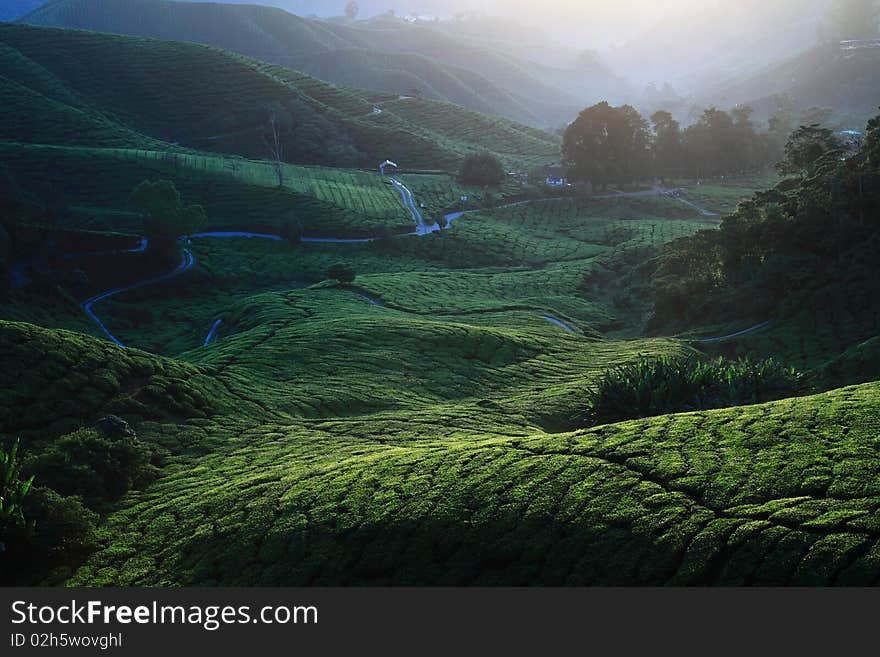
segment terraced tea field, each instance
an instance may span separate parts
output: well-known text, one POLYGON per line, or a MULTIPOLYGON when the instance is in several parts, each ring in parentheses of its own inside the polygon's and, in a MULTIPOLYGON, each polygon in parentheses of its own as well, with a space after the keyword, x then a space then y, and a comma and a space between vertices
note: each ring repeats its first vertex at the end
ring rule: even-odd
MULTIPOLYGON (((302 243, 243 237, 194 239, 189 246, 195 266, 171 280, 122 293, 102 303, 100 315, 126 343, 149 350, 120 349, 83 324, 78 308, 52 311, 20 302, 15 319, 41 321, 58 330, 0 320, 0 337, 12 347, 0 354, 0 428, 29 440, 60 436, 109 412, 136 425, 140 440, 168 451, 160 479, 116 503, 102 524, 103 545, 62 582, 86 585, 548 584, 872 584, 880 578, 878 537, 880 390, 873 384, 753 407, 671 416, 575 431, 589 386, 605 369, 650 355, 687 354, 693 348, 676 339, 609 339, 608 329, 621 323, 620 311, 607 297, 591 295, 584 282, 666 242, 718 224, 717 220, 665 196, 557 199, 479 210, 456 217, 448 229, 429 235, 388 237, 364 244, 302 243), (357 274, 350 285, 326 280, 328 269, 342 262, 357 274)), ((362 225, 391 210, 407 221, 400 195, 372 174, 291 167, 290 193, 350 210, 362 225)), ((185 165, 268 192, 272 171, 242 159, 234 175, 221 168, 224 159, 183 154, 185 165)), ((441 211, 465 191, 437 176, 403 176, 418 202, 441 211)), ((142 166, 151 156, 121 150, 106 161, 142 166)))

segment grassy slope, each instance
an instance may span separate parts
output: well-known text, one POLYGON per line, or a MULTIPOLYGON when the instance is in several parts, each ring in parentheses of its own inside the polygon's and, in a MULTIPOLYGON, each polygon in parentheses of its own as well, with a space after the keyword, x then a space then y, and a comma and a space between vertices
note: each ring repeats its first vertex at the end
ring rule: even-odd
MULTIPOLYGON (((669 349, 661 343, 615 345, 534 332, 529 335, 407 318, 377 321, 374 309, 336 289, 310 297, 294 292, 256 301, 264 313, 218 350, 191 356, 201 366, 178 365, 136 352, 114 355, 116 386, 97 366, 111 346, 86 338, 3 323, 1 331, 17 345, 12 358, 31 362, 28 390, 46 391, 63 353, 87 400, 108 384, 104 397, 144 399, 157 419, 139 425, 141 438, 162 444, 174 454, 163 478, 142 492, 130 494, 104 527, 109 543, 71 581, 78 584, 536 584, 861 584, 877 582, 880 496, 876 437, 880 422, 877 384, 757 407, 651 419, 571 434, 548 435, 541 430, 530 408, 551 405, 560 388, 582 386, 601 365, 650 349, 669 349), (216 404, 182 425, 178 399, 208 397, 216 404), (163 371, 132 379, 132 366, 163 371)), ((30 405, 25 416, 40 428, 38 405, 30 405)))
POLYGON ((14 122, 1 128, 0 137, 10 140, 61 144, 130 147, 137 134, 145 135, 143 148, 150 148, 158 140, 193 148, 260 158, 266 156, 262 135, 269 106, 281 107, 292 116, 292 127, 285 144, 287 158, 296 162, 373 166, 389 156, 408 168, 455 169, 463 156, 478 149, 552 160, 558 147, 558 139, 499 118, 478 117, 493 141, 456 129, 448 123, 451 115, 462 127, 478 116, 451 105, 424 102, 417 121, 389 107, 376 116, 366 93, 335 87, 291 70, 245 58, 205 46, 73 31, 3 24, 0 29, 4 70, 0 90, 21 108, 14 122), (96 137, 76 135, 83 130, 97 131, 96 137))
POLYGON ((558 140, 541 132, 501 119, 484 116, 450 105, 417 100, 391 103, 377 116, 363 93, 335 87, 295 71, 243 58, 205 46, 4 24, 0 29, 0 100, 11 110, 0 128, 0 152, 20 185, 35 194, 47 181, 66 194, 77 211, 67 227, 140 231, 136 221, 117 212, 123 210, 130 190, 144 178, 172 178, 187 200, 205 205, 212 228, 277 228, 282 221, 293 220, 310 235, 374 235, 385 230, 406 231, 412 224, 398 194, 370 173, 287 165, 284 188, 279 189, 271 164, 254 160, 265 156, 262 132, 266 106, 277 102, 290 111, 295 124, 285 151, 289 159, 313 162, 341 157, 347 165, 362 164, 369 168, 389 156, 408 168, 455 169, 465 153, 493 149, 512 168, 555 158, 558 140))
MULTIPOLYGON (((758 407, 667 417, 563 434, 593 377, 606 367, 648 354, 680 353, 687 348, 672 340, 608 341, 596 337, 601 307, 576 301, 578 287, 589 268, 650 240, 650 225, 691 232, 706 224, 666 198, 635 201, 554 202, 466 216, 454 230, 429 238, 407 239, 344 252, 362 274, 355 289, 327 288, 294 289, 291 279, 315 275, 342 255, 338 247, 307 247, 291 257, 290 246, 208 242, 195 248, 218 293, 212 302, 196 278, 176 284, 173 300, 157 291, 152 299, 171 326, 186 325, 188 306, 197 306, 202 334, 215 316, 211 302, 225 319, 218 342, 207 348, 179 341, 177 361, 126 350, 80 335, 2 322, 2 339, 15 347, 3 354, 2 431, 46 439, 112 411, 136 422, 140 437, 172 452, 162 479, 123 500, 104 525, 107 544, 70 581, 79 584, 817 584, 876 583, 880 570, 876 442, 880 419, 877 383, 758 407), (569 335, 540 317, 547 311, 566 317, 585 334, 569 335), (483 254, 483 267, 461 271, 452 259, 483 254), (499 243, 494 226, 506 227, 512 239, 499 243), (380 297, 387 307, 369 305, 359 293, 380 297), (591 237, 603 249, 580 253, 591 237), (279 287, 255 296, 255 287, 279 287)), ((122 317, 127 304, 150 303, 151 292, 108 308, 109 317, 122 317)))
POLYGON ((276 8, 208 3, 181 3, 162 0, 129 0, 124 6, 111 0, 57 0, 21 19, 35 25, 64 27, 205 43, 300 70, 332 82, 400 94, 417 87, 429 98, 448 101, 476 110, 497 114, 536 125, 549 125, 563 122, 578 110, 578 103, 561 88, 543 82, 536 65, 530 68, 489 47, 474 47, 468 40, 456 38, 435 27, 414 26, 402 21, 381 24, 368 21, 343 25, 301 18, 276 8))
MULTIPOLYGON (((584 283, 595 270, 615 271, 647 250, 715 223, 669 198, 559 201, 468 214, 443 234, 348 247, 205 240, 192 245, 198 264, 187 276, 103 302, 99 311, 127 342, 173 355, 174 359, 119 348, 89 336, 0 320, 0 433, 49 440, 112 411, 134 423, 141 437, 171 452, 161 480, 123 499, 104 525, 106 544, 71 580, 91 584, 303 584, 876 583, 878 578, 877 383, 759 407, 654 419, 568 434, 592 378, 604 368, 649 354, 684 353, 688 348, 676 340, 606 340, 600 333, 619 323, 622 310, 606 298, 585 293, 584 283), (353 289, 310 286, 342 260, 360 275, 353 289), (215 318, 223 317, 218 343, 199 347, 215 318), (542 316, 561 318, 576 330, 570 335, 542 316), (370 305, 360 293, 379 299, 386 307, 370 305)), ((74 82, 86 73, 35 46, 42 31, 2 27, 0 31, 26 50, 5 51, 17 84, 33 92, 28 106, 78 110, 103 147, 4 144, 2 150, 13 171, 35 180, 48 171, 83 172, 55 182, 115 215, 80 207, 73 226, 138 231, 119 210, 129 189, 141 178, 172 173, 189 200, 205 200, 217 228, 275 222, 292 207, 309 230, 365 231, 393 224, 394 193, 367 173, 289 166, 287 189, 276 190, 267 164, 176 149, 177 158, 125 145, 145 127, 117 93, 74 82)), ((394 100, 383 113, 358 122, 366 133, 374 122, 415 125, 440 148, 513 138, 507 156, 536 157, 540 133, 488 120, 470 135, 458 129, 444 105, 394 100)), ((280 67, 246 63, 274 88, 293 89, 335 111, 356 113, 360 97, 280 67)), ((15 297, 2 316, 91 332, 76 305, 15 297)), ((435 217, 464 191, 443 176, 406 176, 406 181, 435 217)), ((173 46, 104 36, 52 32, 49 45, 92 45, 96 52, 173 46)), ((706 186, 695 199, 712 209, 727 208, 749 183, 736 190, 706 186)), ((200 66, 223 54, 193 46, 200 66)), ((135 262, 128 256, 109 271, 126 272, 135 262)), ((853 348, 841 368, 866 356, 853 348)))

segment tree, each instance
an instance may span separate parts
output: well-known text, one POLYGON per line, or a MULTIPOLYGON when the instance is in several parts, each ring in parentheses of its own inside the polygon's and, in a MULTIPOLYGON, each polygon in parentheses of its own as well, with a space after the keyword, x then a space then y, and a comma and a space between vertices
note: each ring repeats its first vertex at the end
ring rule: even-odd
POLYGON ((327 273, 327 279, 332 280, 336 280, 342 283, 348 284, 353 283, 356 279, 356 273, 345 264, 336 264, 329 269, 327 273))
POLYGON ((303 236, 303 229, 301 223, 293 213, 290 213, 284 217, 280 227, 279 235, 293 245, 299 244, 303 236))
POLYGON ((122 436, 110 437, 92 429, 81 429, 73 433, 60 438, 32 459, 29 465, 30 471, 36 473, 41 481, 49 482, 54 490, 63 496, 75 495, 82 498, 88 508, 98 508, 118 499, 131 489, 147 484, 158 475, 158 469, 151 464, 152 451, 134 436, 122 436))
POLYGON ((570 177, 578 181, 589 181, 595 186, 604 188, 610 183, 625 184, 643 179, 649 175, 650 165, 650 137, 647 123, 633 107, 627 105, 615 108, 605 101, 584 110, 565 132, 562 152, 564 164, 568 167, 570 177))
POLYGON ((284 150, 282 141, 283 119, 289 118, 289 114, 281 113, 274 108, 269 108, 267 122, 263 136, 268 158, 272 163, 278 182, 278 187, 283 187, 284 183, 284 150))
POLYGON ((183 206, 180 195, 173 182, 165 180, 153 182, 146 179, 134 189, 129 198, 129 206, 141 215, 144 227, 145 235, 149 241, 150 251, 161 259, 174 259, 179 253, 177 237, 200 231, 205 226, 207 218, 203 207, 199 205, 183 206))
POLYGON ((784 175, 811 176, 816 166, 828 153, 839 150, 842 146, 841 142, 830 129, 815 125, 802 126, 792 134, 784 149, 785 157, 777 166, 777 170, 784 175))
POLYGON ((352 21, 356 19, 359 14, 360 10, 359 3, 355 0, 350 0, 347 4, 345 8, 345 14, 348 19, 352 21))
POLYGON ((481 154, 473 154, 466 157, 462 165, 460 173, 460 178, 463 183, 470 185, 476 185, 484 187, 500 185, 504 177, 504 171, 502 163, 493 155, 486 153, 481 154))
POLYGON ((682 152, 681 129, 679 122, 675 120, 670 112, 661 110, 656 112, 651 116, 654 132, 653 159, 655 172, 663 181, 668 180, 680 175, 682 168, 682 152))

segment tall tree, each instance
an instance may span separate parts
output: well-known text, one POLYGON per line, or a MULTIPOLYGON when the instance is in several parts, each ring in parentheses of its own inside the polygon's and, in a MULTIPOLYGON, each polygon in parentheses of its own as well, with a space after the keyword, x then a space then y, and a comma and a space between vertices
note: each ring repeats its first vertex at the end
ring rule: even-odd
POLYGON ((352 21, 356 19, 359 14, 360 10, 359 3, 355 0, 350 0, 347 4, 345 8, 345 14, 348 19, 352 21))
POLYGON ((777 166, 778 171, 784 175, 812 176, 817 166, 827 154, 834 152, 842 147, 841 142, 830 129, 817 125, 802 126, 792 134, 785 147, 785 158, 777 166))
POLYGON ((292 129, 293 121, 291 114, 279 104, 267 107, 267 122, 264 129, 263 138, 268 160, 272 163, 279 187, 283 187, 285 178, 284 141, 284 137, 288 135, 292 129))
POLYGON ((588 181, 601 189, 611 183, 626 184, 643 179, 650 174, 650 137, 648 124, 634 108, 627 105, 615 108, 605 101, 584 110, 565 132, 562 154, 572 180, 588 181))
POLYGON ((681 129, 680 124, 669 111, 660 110, 654 113, 651 117, 654 133, 653 157, 654 171, 662 180, 667 181, 681 174, 682 170, 682 152, 681 129))
POLYGON ((159 259, 175 259, 179 255, 178 236, 195 233, 203 228, 206 222, 206 213, 201 205, 183 205, 180 194, 172 181, 162 180, 153 182, 146 179, 132 191, 129 200, 129 206, 141 215, 144 227, 145 235, 149 241, 150 252, 159 259))

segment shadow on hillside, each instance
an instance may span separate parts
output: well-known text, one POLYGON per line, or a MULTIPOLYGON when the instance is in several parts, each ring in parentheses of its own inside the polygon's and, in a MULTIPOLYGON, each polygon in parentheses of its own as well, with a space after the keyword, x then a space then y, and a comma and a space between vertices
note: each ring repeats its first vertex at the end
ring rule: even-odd
MULTIPOLYGON (((323 525, 312 530, 276 531, 273 527, 261 538, 229 533, 211 538, 195 538, 180 546, 179 556, 164 563, 175 563, 173 573, 163 573, 163 581, 185 585, 266 586, 537 586, 776 585, 804 583, 796 571, 818 536, 792 535, 781 541, 777 533, 766 532, 731 547, 724 539, 737 524, 714 519, 708 526, 679 515, 679 521, 653 527, 656 537, 630 527, 565 523, 546 517, 521 517, 516 514, 497 514, 491 521, 465 523, 447 520, 362 525, 354 527, 323 525)), ((814 584, 840 583, 836 577, 850 566, 848 555, 828 552, 810 566, 814 584)), ((846 583, 868 584, 878 573, 850 573, 846 583)), ((670 518, 682 509, 670 509, 670 518)), ((339 520, 351 523, 351 516, 339 520)))

